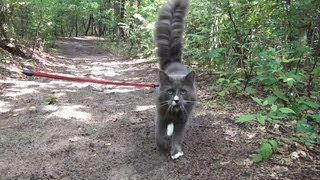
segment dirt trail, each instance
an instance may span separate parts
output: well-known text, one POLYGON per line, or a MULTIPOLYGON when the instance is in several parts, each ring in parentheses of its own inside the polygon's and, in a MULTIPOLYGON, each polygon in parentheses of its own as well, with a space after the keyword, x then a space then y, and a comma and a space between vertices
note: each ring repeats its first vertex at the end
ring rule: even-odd
MULTIPOLYGON (((205 111, 199 106, 196 110, 195 116, 186 135, 184 148, 185 156, 176 161, 172 161, 167 154, 160 153, 156 148, 154 141, 154 89, 105 86, 93 84, 68 82, 49 79, 31 78, 25 80, 8 79, 0 81, 5 88, 0 100, 0 179, 274 179, 286 177, 290 179, 299 179, 308 177, 307 169, 300 168, 290 172, 287 167, 268 163, 261 165, 252 165, 248 158, 257 145, 257 138, 254 133, 250 136, 234 124, 234 115, 223 111, 205 111)), ((84 76, 112 80, 123 80, 143 82, 155 82, 157 73, 156 64, 146 60, 127 60, 107 54, 97 48, 93 40, 85 39, 63 39, 56 42, 57 50, 51 53, 56 59, 53 68, 62 73, 77 76, 84 76)))

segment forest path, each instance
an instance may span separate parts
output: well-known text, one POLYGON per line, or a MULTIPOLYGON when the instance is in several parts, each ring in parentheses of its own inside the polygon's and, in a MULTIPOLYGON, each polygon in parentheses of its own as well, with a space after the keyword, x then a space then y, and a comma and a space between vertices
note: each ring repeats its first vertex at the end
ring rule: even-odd
MULTIPOLYGON (((254 166, 248 158, 252 151, 257 148, 258 134, 244 131, 234 124, 234 114, 225 111, 211 110, 203 110, 200 105, 196 108, 194 117, 186 135, 184 148, 185 156, 175 161, 171 161, 168 154, 160 153, 156 148, 154 141, 154 101, 155 93, 153 89, 124 87, 119 87, 36 78, 31 77, 26 80, 1 80, 5 90, 0 99, 0 179, 272 179, 280 177, 298 177, 295 173, 301 172, 288 172, 288 168, 280 166, 274 170, 274 164, 266 163, 261 166, 254 166)), ((149 60, 128 60, 105 53, 96 46, 96 41, 89 38, 69 38, 58 40, 56 44, 57 50, 50 52, 56 61, 51 62, 51 68, 61 73, 76 76, 85 76, 110 80, 122 80, 140 82, 156 82, 157 76, 157 65, 149 60)))

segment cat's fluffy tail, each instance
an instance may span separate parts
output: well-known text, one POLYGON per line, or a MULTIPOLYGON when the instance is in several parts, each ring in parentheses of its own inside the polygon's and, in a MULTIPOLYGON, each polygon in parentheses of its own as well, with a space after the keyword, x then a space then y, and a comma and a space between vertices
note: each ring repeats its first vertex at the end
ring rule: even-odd
POLYGON ((186 14, 187 10, 189 6, 189 0, 170 0, 167 4, 164 5, 159 14, 158 20, 156 24, 155 35, 155 39, 158 50, 157 51, 160 63, 160 69, 163 70, 172 62, 181 62, 182 49, 184 26, 184 18, 186 14))

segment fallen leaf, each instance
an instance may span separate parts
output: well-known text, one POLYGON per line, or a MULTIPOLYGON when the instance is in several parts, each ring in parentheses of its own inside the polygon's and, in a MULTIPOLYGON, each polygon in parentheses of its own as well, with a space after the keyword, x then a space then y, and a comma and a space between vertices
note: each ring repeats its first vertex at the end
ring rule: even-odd
POLYGON ((71 142, 75 142, 81 139, 80 137, 76 136, 72 138, 69 138, 70 143, 71 142))
POLYGON ((30 106, 28 110, 31 112, 35 112, 37 110, 35 106, 30 106))
POLYGON ((95 134, 96 130, 94 129, 88 128, 87 130, 86 128, 82 134, 84 136, 89 136, 95 134))
POLYGON ((274 171, 278 173, 280 173, 288 171, 288 168, 284 166, 277 166, 279 165, 275 166, 272 168, 272 171, 274 171))

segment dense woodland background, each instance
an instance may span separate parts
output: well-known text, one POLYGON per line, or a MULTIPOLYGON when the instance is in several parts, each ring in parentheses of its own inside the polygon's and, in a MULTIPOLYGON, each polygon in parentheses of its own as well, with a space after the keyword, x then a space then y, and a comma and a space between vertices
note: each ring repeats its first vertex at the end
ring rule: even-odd
MULTIPOLYGON (((260 149, 253 159, 258 162, 267 159, 276 148, 279 140, 293 141, 298 142, 306 146, 317 146, 320 142, 319 127, 320 119, 319 110, 320 104, 320 0, 192 0, 186 23, 184 57, 188 64, 198 72, 213 75, 215 80, 206 83, 210 90, 218 93, 217 98, 225 99, 244 97, 257 103, 260 107, 254 112, 242 116, 235 122, 242 123, 255 121, 261 125, 284 124, 291 130, 275 139, 265 139, 261 141, 260 149)), ((56 38, 66 36, 98 36, 105 39, 103 46, 113 53, 125 55, 132 57, 153 57, 154 48, 153 33, 154 24, 159 8, 165 1, 159 0, 16 0, 0 0, 0 47, 13 54, 24 57, 29 55, 19 48, 22 44, 30 46, 34 49, 43 50, 52 47, 56 38)), ((2 63, 10 61, 10 58, 0 55, 2 63)))

